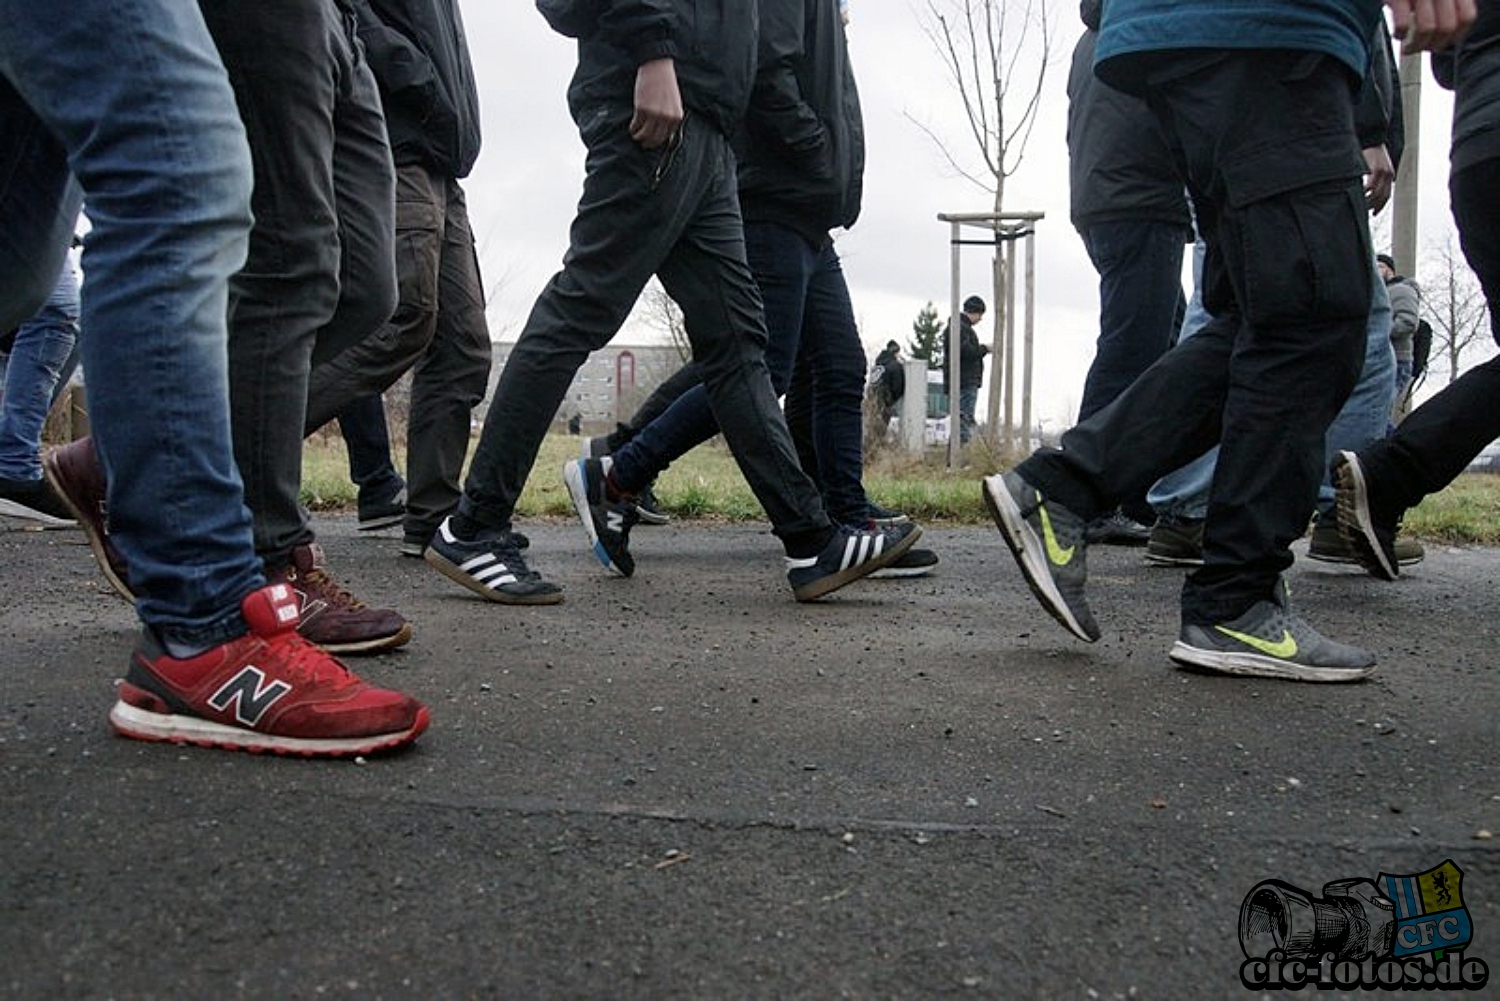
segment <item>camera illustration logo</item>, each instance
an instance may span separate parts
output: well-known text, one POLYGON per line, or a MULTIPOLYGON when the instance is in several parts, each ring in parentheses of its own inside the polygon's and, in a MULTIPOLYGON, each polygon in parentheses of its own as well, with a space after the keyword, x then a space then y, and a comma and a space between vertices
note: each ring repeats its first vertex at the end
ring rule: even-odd
POLYGON ((1488 968, 1483 960, 1463 955, 1473 936, 1472 922, 1462 898, 1462 870, 1450 859, 1427 871, 1410 875, 1381 874, 1373 881, 1362 878, 1339 879, 1324 885, 1321 898, 1282 880, 1264 880, 1246 895, 1239 912, 1239 937, 1246 959, 1239 970, 1243 986, 1253 990, 1299 990, 1308 985, 1319 989, 1480 990, 1488 983, 1488 968))

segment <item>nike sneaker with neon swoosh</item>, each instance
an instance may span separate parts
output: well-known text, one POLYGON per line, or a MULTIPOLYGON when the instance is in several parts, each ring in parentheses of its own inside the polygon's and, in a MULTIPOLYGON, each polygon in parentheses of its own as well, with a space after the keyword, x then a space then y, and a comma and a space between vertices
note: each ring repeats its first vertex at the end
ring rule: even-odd
POLYGON ((1169 656, 1177 665, 1228 674, 1327 683, 1358 681, 1374 672, 1376 659, 1370 652, 1326 638, 1291 611, 1284 584, 1279 582, 1273 599, 1262 600, 1234 620, 1209 626, 1185 625, 1169 656))
POLYGON ((1054 618, 1077 637, 1093 643, 1101 633, 1085 598, 1086 566, 1085 520, 1062 505, 1047 500, 1040 491, 1014 472, 985 477, 981 489, 988 509, 1035 596, 1054 618))

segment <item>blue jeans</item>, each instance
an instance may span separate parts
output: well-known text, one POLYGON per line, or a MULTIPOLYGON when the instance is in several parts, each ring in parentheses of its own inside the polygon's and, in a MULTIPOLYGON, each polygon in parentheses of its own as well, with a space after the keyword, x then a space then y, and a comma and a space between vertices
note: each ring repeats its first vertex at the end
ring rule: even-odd
POLYGON ((976 417, 978 396, 981 386, 977 385, 961 387, 959 400, 960 404, 960 444, 968 444, 977 426, 976 417))
MULTIPOLYGON (((1385 435, 1396 384, 1396 364, 1388 336, 1393 319, 1388 293, 1377 271, 1373 284, 1370 313, 1366 329, 1366 353, 1360 378, 1326 434, 1326 458, 1330 464, 1334 454, 1342 450, 1359 451, 1385 435)), ((1201 520, 1207 515, 1208 499, 1218 453, 1217 446, 1194 461, 1158 481, 1148 493, 1148 501, 1161 517, 1185 520, 1201 520)), ((1202 305, 1200 292, 1195 289, 1183 326, 1182 340, 1194 336, 1210 318, 1202 305)), ((1319 489, 1317 508, 1320 517, 1332 516, 1335 492, 1325 465, 1325 474, 1319 489)), ((1201 274, 1203 244, 1200 240, 1195 251, 1195 277, 1201 274)))
POLYGON ((1180 301, 1183 248, 1188 231, 1183 225, 1140 219, 1092 223, 1082 233, 1084 243, 1099 278, 1099 328, 1095 357, 1088 372, 1079 409, 1079 421, 1086 419, 1113 400, 1171 346, 1180 301))
POLYGON ((191 644, 218 642, 245 632, 238 602, 264 583, 230 443, 226 346, 227 281, 245 259, 252 171, 244 134, 222 63, 195 4, 164 0, 87 0, 70 6, 66 16, 29 0, 0 0, 0 323, 12 324, 34 313, 56 281, 79 208, 78 189, 67 179, 70 165, 88 201, 92 229, 84 240, 83 265, 91 286, 82 310, 82 344, 97 452, 107 474, 111 537, 130 566, 139 617, 170 639, 191 644))
MULTIPOLYGON (((829 516, 838 523, 862 525, 870 516, 862 482, 862 411, 865 359, 840 261, 831 241, 819 249, 789 227, 767 223, 745 224, 746 255, 763 299, 768 339, 765 357, 774 393, 785 394, 800 356, 811 377, 811 424, 816 467, 813 471, 829 516)), ((700 385, 688 391, 614 456, 617 481, 628 490, 641 490, 671 463, 720 430, 706 390, 700 385)))
POLYGON ((77 277, 70 263, 63 264, 56 284, 44 307, 18 329, 4 371, 4 398, 0 408, 0 478, 37 481, 42 475, 40 456, 41 434, 53 401, 75 366, 80 304, 77 277))

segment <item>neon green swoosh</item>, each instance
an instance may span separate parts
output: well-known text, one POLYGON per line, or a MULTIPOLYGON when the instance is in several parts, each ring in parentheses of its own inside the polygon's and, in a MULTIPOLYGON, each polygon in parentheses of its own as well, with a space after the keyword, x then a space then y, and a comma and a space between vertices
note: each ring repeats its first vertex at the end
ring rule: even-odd
POLYGON ((1045 507, 1040 507, 1039 513, 1042 526, 1044 543, 1049 560, 1056 566, 1064 566, 1071 562, 1076 546, 1070 546, 1065 549, 1060 546, 1045 507))
POLYGON ((1298 653, 1298 645, 1290 632, 1284 629, 1282 640, 1272 641, 1251 635, 1238 632, 1220 625, 1214 627, 1222 633, 1270 656, 1282 659, 1289 659, 1298 653))

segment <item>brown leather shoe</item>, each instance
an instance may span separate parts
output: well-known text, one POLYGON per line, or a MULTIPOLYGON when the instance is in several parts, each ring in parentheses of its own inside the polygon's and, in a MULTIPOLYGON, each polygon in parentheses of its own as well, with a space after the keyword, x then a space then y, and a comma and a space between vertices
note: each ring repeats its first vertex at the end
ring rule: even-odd
POLYGON ((46 479, 76 517, 87 538, 101 572, 117 593, 133 604, 135 596, 128 583, 128 568, 124 559, 109 538, 107 520, 105 475, 94 451, 90 437, 85 437, 66 445, 50 450, 43 456, 43 471, 46 479))
POLYGON ((396 648, 408 642, 412 634, 411 625, 394 610, 369 608, 327 573, 322 548, 316 542, 294 548, 290 555, 291 562, 279 568, 266 567, 267 583, 287 583, 299 596, 301 618, 298 630, 305 638, 331 652, 343 654, 373 654, 396 648))

